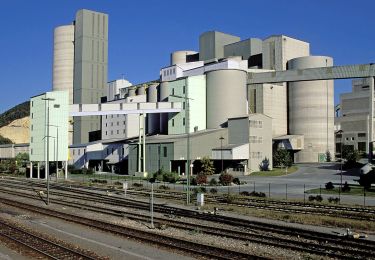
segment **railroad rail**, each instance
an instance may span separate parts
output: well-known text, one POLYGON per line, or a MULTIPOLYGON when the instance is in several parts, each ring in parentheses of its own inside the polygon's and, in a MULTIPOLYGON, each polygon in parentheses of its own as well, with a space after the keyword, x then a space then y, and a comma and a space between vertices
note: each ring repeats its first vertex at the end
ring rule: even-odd
POLYGON ((84 253, 76 249, 69 248, 50 240, 41 237, 41 236, 33 234, 23 229, 10 224, 0 219, 0 236, 4 237, 21 246, 25 247, 34 252, 36 252, 40 255, 52 259, 82 259, 88 260, 99 259, 84 253))

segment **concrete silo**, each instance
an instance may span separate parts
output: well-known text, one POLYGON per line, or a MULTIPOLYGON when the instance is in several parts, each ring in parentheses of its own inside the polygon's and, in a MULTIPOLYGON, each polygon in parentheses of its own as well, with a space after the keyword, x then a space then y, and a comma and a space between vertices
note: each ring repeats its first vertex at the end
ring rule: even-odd
POLYGON ((207 72, 206 76, 207 84, 207 128, 210 129, 221 127, 223 123, 227 122, 228 118, 248 114, 247 105, 247 87, 246 83, 247 77, 247 72, 240 70, 235 70, 231 69, 229 70, 218 70, 207 72))
POLYGON ((53 90, 69 90, 69 103, 72 104, 73 102, 73 83, 74 61, 74 25, 64 25, 64 26, 55 27, 54 34, 53 63, 53 90))
MULTIPOLYGON (((150 134, 155 134, 159 133, 160 125, 160 114, 155 113, 153 114, 148 114, 147 117, 147 133, 150 134)), ((150 85, 147 89, 147 102, 158 102, 158 84, 152 84, 154 85, 150 85)))
MULTIPOLYGON (((323 160, 327 150, 334 156, 334 87, 333 80, 323 80, 319 81, 313 81, 291 82, 288 87, 289 107, 289 133, 304 135, 304 149, 295 154, 295 162, 318 162, 323 160)), ((318 56, 307 56, 290 60, 288 64, 289 68, 294 70, 318 67, 325 67, 334 65, 332 57, 318 56)))
POLYGON ((129 89, 128 95, 129 97, 136 96, 136 88, 134 87, 132 87, 130 88, 129 89))
POLYGON ((170 65, 180 64, 183 63, 187 63, 187 56, 189 55, 193 55, 198 53, 195 51, 186 50, 182 50, 180 51, 176 51, 172 53, 171 52, 170 65))
POLYGON ((136 89, 136 94, 139 95, 145 95, 145 87, 143 86, 141 86, 136 89))
MULTIPOLYGON (((168 102, 169 92, 169 82, 161 82, 161 84, 159 86, 159 102, 168 102)), ((163 134, 168 134, 168 113, 164 113, 160 114, 160 133, 163 134)))

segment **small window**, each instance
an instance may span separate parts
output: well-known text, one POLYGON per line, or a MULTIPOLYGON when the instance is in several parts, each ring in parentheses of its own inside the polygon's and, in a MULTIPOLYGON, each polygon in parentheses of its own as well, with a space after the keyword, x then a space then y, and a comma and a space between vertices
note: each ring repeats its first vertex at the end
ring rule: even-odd
POLYGON ((117 122, 117 126, 119 126, 119 122, 117 122))
POLYGON ((73 148, 72 152, 74 156, 75 154, 75 150, 73 148))
POLYGON ((111 115, 111 118, 113 118, 113 115, 111 115))
POLYGON ((117 134, 119 134, 119 130, 117 130, 117 134))
POLYGON ((78 151, 78 155, 80 155, 81 150, 79 148, 78 151))
POLYGON ((31 137, 31 142, 33 142, 33 137, 31 137))
POLYGON ((107 148, 107 155, 109 155, 109 148, 107 148))
POLYGON ((176 69, 174 67, 173 69, 173 74, 177 73, 176 72, 176 69))
POLYGON ((105 135, 108 135, 106 130, 105 135))
POLYGON ((105 118, 107 119, 108 118, 107 114, 105 118))
POLYGON ((173 87, 172 90, 172 95, 175 95, 175 92, 173 87))
POLYGON ((113 135, 113 130, 111 130, 111 135, 113 135))
POLYGON ((185 102, 183 102, 183 109, 185 109, 185 102))
POLYGON ((33 130, 33 125, 31 125, 31 130, 33 130))
POLYGON ((127 124, 125 123, 127 122, 123 121, 123 125, 127 124))
POLYGON ((123 147, 122 149, 122 155, 126 154, 125 153, 125 149, 123 147))
POLYGON ((354 141, 356 139, 353 137, 351 137, 351 140, 354 141))
POLYGON ((31 117, 33 120, 33 113, 31 113, 31 117))
POLYGON ((107 128, 107 123, 105 125, 107 128))
POLYGON ((111 126, 113 126, 113 122, 111 122, 111 126))
POLYGON ((185 126, 185 118, 183 118, 183 126, 185 126))
POLYGON ((33 102, 32 100, 31 105, 33 108, 33 102))
POLYGON ((112 148, 112 155, 114 152, 114 148, 112 148))
POLYGON ((366 133, 358 133, 358 137, 366 137, 366 133))
POLYGON ((125 134, 125 129, 123 129, 123 133, 125 134))
POLYGON ((167 147, 163 147, 163 156, 166 157, 167 157, 167 147))
POLYGON ((183 86, 183 94, 185 94, 185 86, 183 86))
POLYGON ((174 127, 174 119, 172 119, 172 127, 174 127))
POLYGON ((350 139, 347 137, 344 139, 347 141, 350 139))
POLYGON ((31 154, 33 154, 33 149, 31 147, 31 154))

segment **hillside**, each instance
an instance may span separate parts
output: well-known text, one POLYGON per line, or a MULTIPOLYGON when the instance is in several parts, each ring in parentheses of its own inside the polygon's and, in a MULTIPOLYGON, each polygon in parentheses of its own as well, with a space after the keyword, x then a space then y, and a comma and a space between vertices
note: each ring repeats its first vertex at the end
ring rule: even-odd
POLYGON ((0 127, 7 125, 13 121, 17 119, 22 119, 20 118, 28 117, 30 114, 30 102, 28 101, 25 102, 20 104, 6 111, 0 115, 0 127))
POLYGON ((12 108, 5 112, 0 115, 0 144, 15 143, 29 143, 29 113, 30 115, 29 100, 12 108))

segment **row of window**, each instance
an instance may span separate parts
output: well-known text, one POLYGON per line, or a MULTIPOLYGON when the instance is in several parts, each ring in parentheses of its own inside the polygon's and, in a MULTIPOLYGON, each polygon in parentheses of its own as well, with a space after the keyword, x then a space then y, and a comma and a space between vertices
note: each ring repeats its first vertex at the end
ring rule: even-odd
MULTIPOLYGON (((182 90, 184 91, 182 91, 184 95, 186 93, 186 89, 184 85, 182 90)), ((173 87, 171 91, 172 94, 170 95, 175 95, 175 90, 173 87)))
POLYGON ((167 76, 174 74, 173 75, 176 73, 175 68, 170 68, 172 69, 165 69, 163 72, 164 77, 167 76))
MULTIPOLYGON (((118 122, 117 120, 116 125, 119 126, 120 124, 119 120, 118 122)), ((123 121, 123 125, 126 125, 126 121, 123 121)), ((108 123, 106 123, 105 126, 108 127, 108 123)), ((111 126, 113 126, 113 122, 111 122, 111 126)))
POLYGON ((258 159, 262 159, 262 152, 251 152, 251 158, 258 159))
MULTIPOLYGON (((185 126, 186 122, 185 121, 185 116, 182 121, 182 125, 185 126)), ((175 119, 172 119, 172 127, 176 126, 175 125, 175 119)))
MULTIPOLYGON (((120 116, 120 114, 117 114, 117 118, 121 117, 120 116)), ((108 116, 108 115, 106 115, 105 117, 107 120, 108 116)), ((111 118, 114 118, 114 115, 111 115, 111 118)), ((124 115, 123 115, 124 117, 126 116, 124 115)))
POLYGON ((260 120, 250 120, 250 127, 255 128, 261 128, 263 127, 262 123, 264 123, 260 120))
POLYGON ((262 137, 260 136, 261 137, 257 136, 249 136, 249 142, 252 143, 262 143, 262 137))
MULTIPOLYGON (((126 132, 125 128, 124 130, 123 128, 123 134, 127 133, 126 132)), ((108 131, 106 131, 105 133, 106 137, 108 135, 108 131)), ((113 130, 109 131, 111 132, 111 135, 113 135, 113 130)), ((119 130, 117 130, 116 133, 119 134, 119 130)))

